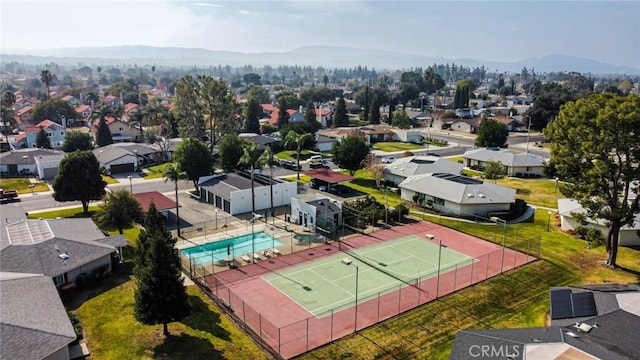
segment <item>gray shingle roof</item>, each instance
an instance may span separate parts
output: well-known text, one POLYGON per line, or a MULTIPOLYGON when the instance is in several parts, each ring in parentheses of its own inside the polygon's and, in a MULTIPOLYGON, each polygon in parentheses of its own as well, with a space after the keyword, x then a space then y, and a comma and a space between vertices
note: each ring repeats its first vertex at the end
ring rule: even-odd
POLYGON ((110 146, 106 146, 93 150, 93 152, 96 157, 101 164, 107 164, 113 161, 129 155, 134 156, 133 154, 126 150, 119 147, 110 146))
POLYGON ((5 152, 0 154, 0 164, 6 165, 17 164, 35 164, 35 159, 33 158, 37 156, 56 155, 63 155, 64 153, 60 151, 45 149, 19 149, 14 151, 5 152))
POLYGON ((480 148, 478 149, 468 150, 463 155, 464 158, 483 162, 493 161, 497 161, 508 167, 545 167, 546 159, 537 155, 505 149, 494 149, 480 148))
MULTIPOLYGON (((237 190, 250 189, 251 187, 251 180, 235 173, 227 173, 225 174, 220 174, 202 177, 199 180, 199 186, 227 200, 230 200, 230 193, 237 190)), ((263 186, 257 182, 254 185, 256 189, 263 186)))
POLYGON ((125 142, 115 143, 102 148, 109 147, 117 147, 125 150, 132 154, 145 155, 153 154, 158 151, 150 145, 145 144, 141 143, 125 142))
POLYGON ((515 198, 516 190, 498 185, 480 181, 469 181, 466 183, 457 181, 455 179, 474 180, 461 175, 437 173, 435 174, 424 174, 412 176, 407 178, 397 186, 401 188, 440 198, 458 204, 489 204, 512 203, 515 198))
POLYGON ((2 305, 0 309, 0 359, 41 359, 66 346, 76 339, 74 330, 67 316, 66 312, 51 278, 42 275, 34 274, 6 273, 0 271, 0 301, 2 305))
POLYGON ((415 156, 405 157, 396 160, 384 169, 384 173, 405 177, 405 178, 410 176, 431 173, 443 173, 460 174, 463 168, 463 164, 458 163, 448 160, 439 158, 434 160, 429 157, 415 156))
POLYGON ((44 274, 48 276, 54 277, 82 266, 86 264, 115 252, 115 247, 109 244, 100 242, 105 237, 91 219, 56 219, 54 220, 22 220, 6 226, 7 236, 2 238, 2 249, 0 253, 0 271, 44 274), (65 252, 69 257, 65 260, 59 256, 65 252))

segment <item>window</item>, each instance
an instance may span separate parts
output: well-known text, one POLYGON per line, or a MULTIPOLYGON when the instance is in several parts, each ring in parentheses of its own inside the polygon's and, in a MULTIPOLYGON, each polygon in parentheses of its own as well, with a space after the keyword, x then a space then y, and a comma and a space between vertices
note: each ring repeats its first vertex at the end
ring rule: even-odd
POLYGON ((64 284, 66 279, 66 273, 64 274, 62 274, 55 277, 53 279, 55 286, 59 286, 64 284))
POLYGON ((60 136, 65 136, 65 135, 64 131, 61 131, 60 134, 60 136))
POLYGON ((436 197, 435 196, 433 200, 435 204, 440 205, 444 205, 444 200, 440 198, 436 197))
POLYGON ((120 126, 119 131, 124 131, 124 129, 125 128, 121 127, 120 126))
POLYGON ((530 172, 530 167, 526 167, 526 172, 530 172))
POLYGON ((51 133, 47 132, 47 137, 51 137, 54 135, 51 133))

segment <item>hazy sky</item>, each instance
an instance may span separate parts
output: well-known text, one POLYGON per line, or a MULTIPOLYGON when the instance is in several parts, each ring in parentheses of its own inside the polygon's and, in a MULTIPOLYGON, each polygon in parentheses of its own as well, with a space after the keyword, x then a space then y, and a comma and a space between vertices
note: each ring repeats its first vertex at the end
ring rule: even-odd
POLYGON ((640 1, 466 1, 328 1, 287 1, 139 0, 81 0, 71 1, 49 0, 0 0, 0 43, 2 48, 45 48, 126 45, 143 45, 189 47, 246 52, 285 51, 304 46, 326 45, 382 49, 447 58, 471 58, 493 61, 513 61, 553 54, 562 54, 588 58, 613 64, 638 68, 640 63, 640 1))

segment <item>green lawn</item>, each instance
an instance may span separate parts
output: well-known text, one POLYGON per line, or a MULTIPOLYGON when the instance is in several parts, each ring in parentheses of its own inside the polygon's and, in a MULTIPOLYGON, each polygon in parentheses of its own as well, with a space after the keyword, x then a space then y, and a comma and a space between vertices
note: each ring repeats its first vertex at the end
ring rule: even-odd
MULTIPOLYGON (((280 159, 284 159, 294 161, 296 161, 296 150, 286 150, 275 154, 276 157, 280 159)), ((321 155, 325 156, 325 155, 321 153, 303 149, 302 151, 301 149, 300 160, 302 161, 307 160, 310 156, 315 155, 321 155)))
MULTIPOLYGON (((70 208, 40 212, 36 211, 32 212, 29 212, 28 219, 36 219, 40 218, 53 219, 59 217, 63 218, 72 217, 84 217, 82 206, 78 207, 70 208)), ((93 214, 101 209, 101 207, 97 205, 89 206, 89 215, 88 217, 92 216, 93 214)))
POLYGON ((289 176, 281 178, 286 181, 291 182, 297 181, 302 184, 306 184, 310 182, 311 181, 311 177, 310 176, 301 174, 300 176, 300 180, 297 180, 297 175, 289 176))
POLYGON ((102 179, 108 184, 113 184, 118 183, 120 182, 116 179, 110 176, 102 175, 102 179))
MULTIPOLYGON (((395 358, 414 358, 447 359, 457 332, 464 329, 531 327, 545 326, 549 307, 549 288, 553 286, 565 286, 570 284, 615 283, 637 283, 637 276, 629 272, 610 269, 600 264, 605 257, 604 247, 588 250, 584 241, 575 239, 553 228, 546 233, 547 210, 538 210, 534 222, 507 226, 507 243, 513 245, 516 239, 526 239, 541 236, 541 260, 451 295, 401 315, 304 355, 301 359, 330 359, 351 357, 388 359, 395 358)), ((480 225, 452 220, 440 220, 436 217, 431 220, 500 243, 502 239, 502 227, 494 225, 480 225)), ((627 248, 619 248, 618 265, 640 272, 640 265, 637 261, 638 252, 627 248)))
POLYGON ((144 179, 148 179, 163 178, 164 176, 164 172, 167 167, 171 165, 171 163, 170 162, 162 164, 152 166, 145 169, 143 177, 144 179))
POLYGON ((416 150, 420 149, 422 150, 426 150, 426 146, 416 144, 400 142, 379 142, 372 145, 375 149, 387 152, 406 151, 416 150))
MULTIPOLYGON (((517 190, 516 197, 525 200, 528 204, 553 208, 557 208, 557 200, 564 197, 560 192, 560 188, 564 185, 559 182, 559 188, 555 190, 555 181, 550 179, 532 179, 506 178, 497 181, 497 184, 515 189, 517 190)), ((493 180, 486 180, 491 182, 493 180)))
MULTIPOLYGON (((29 186, 31 184, 30 178, 0 178, 0 188, 7 190, 17 190, 19 194, 27 194, 32 192, 32 190, 29 186)), ((46 183, 41 181, 39 181, 34 183, 33 192, 45 192, 50 190, 46 183)))

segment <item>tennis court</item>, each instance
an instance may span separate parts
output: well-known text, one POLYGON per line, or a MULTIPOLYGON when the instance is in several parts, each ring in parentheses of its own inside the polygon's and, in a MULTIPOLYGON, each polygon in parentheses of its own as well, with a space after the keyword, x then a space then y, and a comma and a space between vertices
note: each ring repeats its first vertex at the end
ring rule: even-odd
POLYGON ((398 285, 408 285, 418 278, 427 279, 438 274, 438 263, 442 273, 460 266, 470 265, 475 259, 450 249, 412 235, 360 249, 349 249, 344 253, 269 274, 263 278, 312 314, 319 317, 330 314, 330 310, 337 311, 354 305, 357 289, 357 298, 359 303, 393 290, 397 290, 398 285), (343 263, 343 259, 348 259, 352 264, 343 263))

